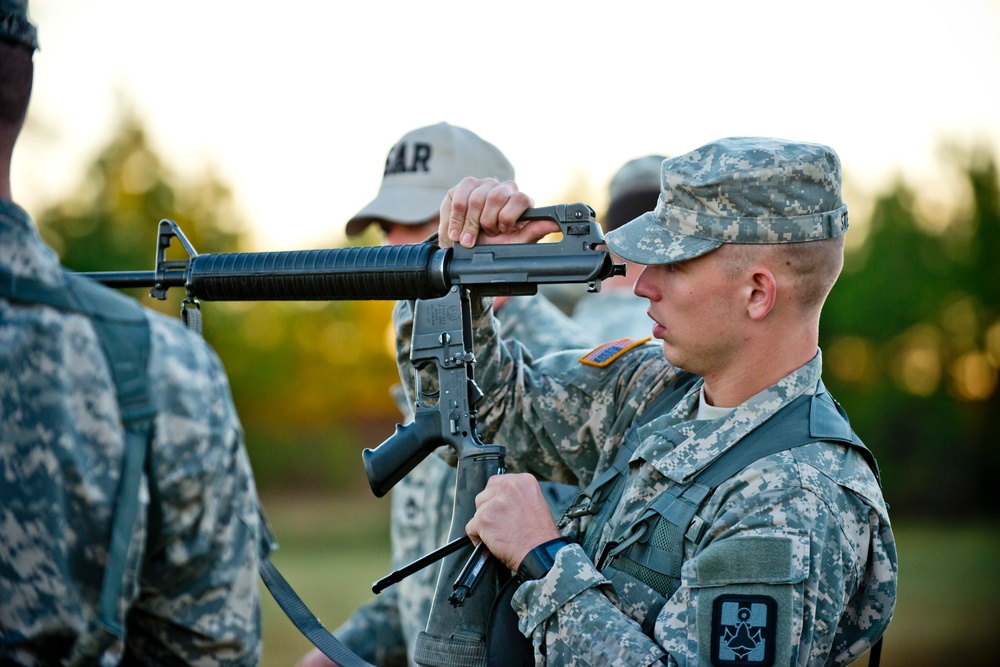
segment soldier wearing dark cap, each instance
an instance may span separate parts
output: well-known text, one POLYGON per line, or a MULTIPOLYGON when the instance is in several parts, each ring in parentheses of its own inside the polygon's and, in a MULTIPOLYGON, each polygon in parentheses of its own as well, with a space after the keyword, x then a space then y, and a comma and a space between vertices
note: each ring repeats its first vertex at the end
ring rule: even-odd
MULTIPOLYGON (((822 384, 818 331, 820 310, 842 267, 848 209, 841 199, 841 168, 837 154, 823 145, 739 136, 717 141, 662 163, 660 197, 656 207, 606 236, 611 251, 644 267, 633 288, 648 304, 658 345, 623 340, 582 355, 570 352, 532 360, 498 340, 488 298, 475 304, 477 377, 485 393, 480 415, 484 439, 507 446, 507 458, 543 476, 577 480, 586 489, 557 525, 540 512, 536 478, 518 474, 494 475, 476 500, 477 512, 466 531, 515 572, 520 582, 512 601, 522 631, 533 643, 537 665, 840 665, 855 661, 883 635, 895 604, 897 563, 894 541, 874 461, 822 384)), ((484 233, 493 242, 536 241, 553 228, 546 222, 516 223, 519 213, 534 203, 511 182, 465 179, 451 190, 442 207, 441 239, 471 245, 484 233)), ((397 333, 404 345, 411 333, 410 305, 400 302, 395 313, 397 333)), ((414 369, 400 356, 400 377, 410 378, 414 369)))
POLYGON ((25 0, 0 0, 0 500, 0 665, 256 665, 260 658, 260 613, 256 563, 271 542, 258 512, 257 494, 225 374, 213 350, 176 321, 145 310, 134 301, 62 269, 55 253, 43 243, 29 215, 12 201, 9 160, 27 110, 33 75, 33 53, 38 45, 25 0))
MULTIPOLYGON (((623 337, 640 338, 648 337, 651 326, 644 302, 633 295, 632 288, 641 266, 616 257, 616 262, 626 262, 626 273, 604 280, 598 294, 576 299, 571 318, 585 330, 592 333, 599 342, 610 341, 623 337)), ((615 230, 655 206, 660 190, 660 168, 665 156, 653 154, 629 160, 612 177, 609 187, 609 203, 601 222, 605 233, 615 230)))

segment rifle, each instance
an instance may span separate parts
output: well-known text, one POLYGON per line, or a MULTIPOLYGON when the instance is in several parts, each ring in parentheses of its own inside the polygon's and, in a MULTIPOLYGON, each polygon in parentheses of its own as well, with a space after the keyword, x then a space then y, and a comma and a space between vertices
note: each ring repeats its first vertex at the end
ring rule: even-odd
MULTIPOLYGON (((171 287, 185 287, 185 306, 204 300, 415 300, 410 360, 418 375, 414 420, 396 427, 395 432, 375 449, 364 449, 363 458, 370 488, 380 498, 435 449, 445 444, 454 450, 458 460, 455 502, 448 544, 414 563, 415 568, 444 558, 427 627, 418 639, 415 661, 429 667, 486 664, 486 624, 503 575, 482 543, 468 556, 471 545, 463 529, 475 512, 474 499, 491 475, 504 473, 504 446, 482 443, 476 424, 477 404, 483 394, 475 382, 471 306, 472 296, 535 295, 540 284, 587 283, 590 291, 598 291, 602 279, 624 273, 624 266, 613 264, 592 209, 583 203, 528 209, 521 220, 549 219, 559 223, 562 239, 549 243, 440 248, 430 243, 390 246, 276 252, 197 254, 174 221, 160 221, 154 271, 102 272, 83 274, 112 287, 151 287, 150 296, 163 300, 171 287), (176 237, 190 256, 185 260, 166 260, 166 251, 176 237), (423 369, 436 371, 436 387, 422 387, 418 377, 423 369)), ((403 570, 373 584, 374 593, 404 577, 403 570)))

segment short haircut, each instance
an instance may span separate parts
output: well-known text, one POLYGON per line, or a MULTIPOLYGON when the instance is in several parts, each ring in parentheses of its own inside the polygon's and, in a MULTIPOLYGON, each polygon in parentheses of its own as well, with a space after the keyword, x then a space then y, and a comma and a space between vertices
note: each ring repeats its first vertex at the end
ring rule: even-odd
POLYGON ((806 310, 821 309, 828 295, 839 276, 843 266, 844 248, 844 235, 832 238, 796 243, 770 244, 725 244, 720 248, 724 253, 724 267, 728 277, 734 279, 757 263, 764 263, 777 272, 790 278, 793 291, 800 306, 806 310))

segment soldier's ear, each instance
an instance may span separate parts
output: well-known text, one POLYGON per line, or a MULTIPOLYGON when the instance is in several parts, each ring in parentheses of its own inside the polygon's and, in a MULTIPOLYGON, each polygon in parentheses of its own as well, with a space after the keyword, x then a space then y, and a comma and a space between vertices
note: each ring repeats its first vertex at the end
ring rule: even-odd
POLYGON ((773 308, 778 298, 778 284, 773 274, 769 269, 762 267, 757 267, 747 277, 748 283, 746 308, 749 316, 753 321, 761 321, 773 308))

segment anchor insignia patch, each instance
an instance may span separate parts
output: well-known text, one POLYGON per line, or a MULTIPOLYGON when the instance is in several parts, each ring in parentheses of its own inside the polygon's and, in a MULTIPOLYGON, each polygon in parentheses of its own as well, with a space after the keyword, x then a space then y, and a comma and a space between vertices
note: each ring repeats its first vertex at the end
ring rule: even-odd
POLYGON ((726 667, 739 665, 768 666, 774 665, 776 616, 776 602, 768 596, 738 595, 722 595, 715 599, 713 607, 711 647, 711 663, 717 667, 726 667))

